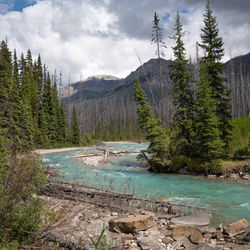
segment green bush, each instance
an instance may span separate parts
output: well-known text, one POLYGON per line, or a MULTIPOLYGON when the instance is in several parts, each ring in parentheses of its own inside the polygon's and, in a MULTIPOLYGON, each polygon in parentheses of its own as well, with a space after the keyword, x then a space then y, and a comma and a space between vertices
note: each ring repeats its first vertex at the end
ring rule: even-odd
POLYGON ((232 120, 233 129, 232 132, 231 140, 229 146, 229 152, 231 156, 234 156, 235 152, 237 156, 238 153, 236 152, 242 149, 248 145, 249 148, 250 146, 250 117, 242 117, 240 118, 236 118, 232 120))
POLYGON ((223 166, 223 161, 219 159, 215 159, 217 160, 213 160, 209 162, 206 162, 201 165, 203 169, 203 172, 207 175, 211 174, 219 176, 219 175, 223 175, 225 171, 225 168, 223 166))
POLYGON ((35 231, 41 221, 42 209, 42 203, 39 199, 36 194, 41 191, 41 189, 46 180, 41 163, 38 158, 32 155, 26 155, 18 158, 10 159, 7 165, 1 167, 0 176, 0 234, 2 236, 0 239, 0 246, 16 240, 19 242, 26 242, 30 234, 35 231))
POLYGON ((245 146, 245 147, 239 149, 235 151, 234 156, 235 159, 241 159, 246 158, 250 156, 250 151, 249 146, 245 146))

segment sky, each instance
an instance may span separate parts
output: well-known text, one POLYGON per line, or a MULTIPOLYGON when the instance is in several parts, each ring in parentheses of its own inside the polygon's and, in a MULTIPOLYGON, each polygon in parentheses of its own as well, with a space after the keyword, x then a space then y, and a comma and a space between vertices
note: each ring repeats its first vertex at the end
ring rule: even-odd
MULTIPOLYGON (((187 52, 187 57, 195 58, 195 44, 200 41, 200 31, 203 26, 203 14, 207 0, 0 0, 0 40, 7 38, 10 49, 16 48, 18 55, 30 49, 35 59, 40 52, 42 60, 48 67, 50 71, 62 71, 64 82, 70 81, 74 82, 80 80, 80 76, 84 79, 92 75, 108 74, 118 77, 125 77, 132 71, 139 67, 140 63, 136 55, 136 51, 143 63, 155 57, 155 45, 151 44, 152 22, 155 11, 159 16, 161 29, 163 29, 164 41, 167 47, 164 49, 165 59, 173 59, 172 48, 174 41, 169 38, 172 34, 177 10, 179 12, 185 33, 184 41, 187 52)), ((219 30, 219 35, 223 37, 225 53, 223 61, 229 60, 231 51, 232 58, 250 52, 250 0, 210 0, 212 10, 217 19, 219 30)))

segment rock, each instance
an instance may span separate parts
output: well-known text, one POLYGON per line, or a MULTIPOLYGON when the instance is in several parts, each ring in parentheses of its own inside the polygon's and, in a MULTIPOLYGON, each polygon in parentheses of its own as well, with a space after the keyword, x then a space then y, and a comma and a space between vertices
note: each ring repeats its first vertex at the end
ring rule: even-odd
POLYGON ((217 230, 215 228, 211 227, 204 227, 200 228, 202 232, 202 233, 207 234, 212 234, 217 232, 217 230))
POLYGON ((196 215, 184 216, 176 218, 171 219, 171 222, 175 224, 189 225, 200 226, 206 226, 210 224, 211 215, 209 214, 205 214, 203 215, 196 215))
POLYGON ((180 240, 185 237, 190 237, 190 239, 193 243, 198 244, 204 241, 203 240, 203 239, 201 231, 199 228, 193 226, 177 225, 173 230, 173 239, 178 240, 180 240))
POLYGON ((177 225, 173 230, 173 239, 178 240, 180 240, 185 237, 190 237, 190 239, 193 243, 198 244, 203 242, 203 239, 201 231, 199 228, 192 226, 181 225, 177 225))
POLYGON ((244 219, 242 219, 238 221, 228 225, 224 227, 224 232, 230 236, 231 237, 232 237, 239 234, 243 233, 248 226, 248 224, 247 220, 243 218, 244 219))
POLYGON ((143 249, 141 250, 146 250, 157 249, 162 250, 166 248, 154 237, 143 237, 143 238, 138 240, 138 243, 141 248, 143 249))
POLYGON ((214 250, 217 249, 212 246, 205 243, 201 244, 199 244, 196 249, 197 250, 214 250))
POLYGON ((192 250, 196 248, 196 244, 195 246, 194 244, 190 242, 188 238, 183 238, 182 240, 182 244, 185 248, 185 250, 192 250))
POLYGON ((211 234, 213 233, 204 233, 203 236, 205 240, 207 240, 211 239, 213 235, 211 234))
POLYGON ((245 237, 244 236, 244 241, 250 242, 250 233, 249 231, 245 237))
POLYGON ((153 226, 155 226, 154 219, 152 215, 144 215, 137 214, 133 215, 129 215, 128 217, 123 217, 111 219, 109 222, 109 227, 111 231, 118 231, 126 233, 135 233, 139 231, 146 230, 153 226))
POLYGON ((135 237, 131 234, 128 234, 124 235, 120 238, 125 241, 126 240, 133 240, 134 238, 135 237))
POLYGON ((159 232, 158 227, 154 226, 155 227, 152 227, 145 231, 144 234, 148 236, 157 236, 158 239, 163 238, 164 238, 164 235, 161 234, 161 232, 159 232))
POLYGON ((179 170, 178 173, 179 174, 191 174, 184 168, 183 168, 179 170))
POLYGON ((171 205, 170 210, 169 212, 175 215, 181 214, 180 208, 179 210, 176 206, 172 206, 171 205))
POLYGON ((231 172, 230 177, 234 179, 238 179, 239 178, 239 174, 235 173, 237 174, 233 173, 232 173, 231 172))
POLYGON ((223 232, 223 227, 222 223, 220 223, 217 229, 218 231, 223 232))
POLYGON ((250 174, 245 174, 245 176, 244 174, 242 178, 245 180, 250 180, 250 174))
POLYGON ((162 241, 163 243, 167 245, 173 242, 174 240, 170 237, 168 236, 162 239, 162 241))
POLYGON ((216 175, 208 175, 207 178, 216 178, 216 175))

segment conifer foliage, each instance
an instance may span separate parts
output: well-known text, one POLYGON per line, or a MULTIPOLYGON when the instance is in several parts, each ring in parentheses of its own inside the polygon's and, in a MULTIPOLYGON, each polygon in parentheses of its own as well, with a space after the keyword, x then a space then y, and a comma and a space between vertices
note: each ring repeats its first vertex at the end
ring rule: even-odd
POLYGON ((196 108, 197 114, 197 119, 195 123, 196 127, 196 150, 197 156, 205 162, 222 157, 224 153, 224 148, 223 150, 224 143, 220 137, 221 133, 218 127, 219 121, 216 112, 216 101, 211 94, 213 93, 212 88, 210 85, 211 77, 207 71, 206 66, 203 61, 200 65, 200 82, 197 83, 197 89, 196 93, 197 99, 197 104, 196 108))
POLYGON ((26 152, 35 147, 46 147, 60 144, 71 143, 66 136, 67 130, 67 122, 65 117, 63 104, 58 101, 57 85, 56 80, 56 76, 53 76, 53 83, 50 74, 42 64, 40 54, 37 60, 33 60, 32 55, 29 49, 25 58, 23 53, 19 61, 15 50, 13 54, 9 51, 7 41, 2 41, 0 45, 0 121, 1 119, 0 128, 5 132, 7 141, 6 146, 10 153, 14 155, 18 152, 26 152))
POLYGON ((212 89, 212 96, 216 102, 216 114, 219 120, 219 129, 221 133, 220 136, 224 142, 225 146, 227 150, 232 128, 230 122, 231 118, 230 109, 229 98, 230 92, 226 89, 225 84, 226 79, 223 75, 223 64, 221 60, 224 54, 223 43, 222 39, 219 35, 218 25, 210 7, 209 0, 205 8, 204 19, 204 26, 201 31, 201 43, 198 45, 204 50, 205 54, 202 59, 207 69, 208 73, 210 77, 210 85, 212 89))
MULTIPOLYGON (((202 30, 200 47, 204 48, 204 55, 198 63, 199 69, 199 77, 196 77, 195 87, 190 68, 185 57, 186 55, 183 40, 184 34, 179 14, 177 13, 173 39, 177 42, 173 48, 175 59, 172 64, 170 76, 173 84, 173 102, 175 107, 175 111, 172 124, 170 128, 170 143, 167 142, 165 129, 161 127, 159 121, 152 114, 151 106, 147 103, 146 96, 142 89, 138 80, 136 80, 135 87, 135 97, 137 104, 138 123, 140 127, 146 131, 146 139, 151 143, 147 151, 154 156, 150 163, 154 172, 155 159, 163 165, 167 159, 171 160, 170 164, 174 164, 175 160, 183 161, 178 167, 170 166, 164 170, 175 171, 187 165, 188 162, 194 158, 198 160, 204 168, 205 173, 209 173, 208 164, 212 165, 213 160, 225 157, 227 154, 228 146, 231 132, 229 98, 229 92, 226 88, 223 73, 223 65, 221 62, 223 55, 223 44, 222 39, 219 35, 218 26, 210 8, 209 1, 206 6, 204 17, 204 27, 202 30), (194 90, 195 95, 191 94, 194 90)), ((159 21, 155 14, 156 27, 159 21)))
POLYGON ((146 138, 150 143, 148 149, 148 153, 152 154, 152 158, 149 162, 151 165, 151 170, 157 172, 166 171, 168 156, 168 142, 165 129, 160 125, 161 121, 155 117, 154 112, 153 114, 152 108, 148 103, 146 95, 142 88, 138 78, 137 78, 135 82, 134 88, 135 92, 135 98, 137 105, 137 109, 138 121, 140 128, 146 132, 146 138))
POLYGON ((73 114, 72 121, 72 143, 76 145, 79 145, 80 143, 81 138, 80 133, 79 123, 78 122, 77 115, 75 107, 73 107, 73 112, 72 116, 73 114))
POLYGON ((176 44, 173 48, 175 59, 171 67, 171 72, 170 76, 173 83, 174 93, 174 98, 175 112, 171 129, 172 130, 171 145, 171 150, 174 155, 189 155, 192 150, 192 144, 194 135, 193 122, 193 117, 194 101, 191 89, 191 85, 192 79, 190 69, 188 66, 188 60, 185 59, 185 51, 184 44, 182 38, 184 34, 179 14, 177 13, 175 26, 174 29, 175 33, 172 39, 176 40, 176 44))

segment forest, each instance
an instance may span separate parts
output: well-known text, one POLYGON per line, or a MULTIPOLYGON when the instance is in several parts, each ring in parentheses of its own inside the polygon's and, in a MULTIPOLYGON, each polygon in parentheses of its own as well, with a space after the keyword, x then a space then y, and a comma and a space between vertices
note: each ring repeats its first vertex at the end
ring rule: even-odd
POLYGON ((43 64, 40 55, 34 60, 30 49, 18 59, 15 49, 12 53, 9 48, 7 39, 2 41, 0 45, 0 222, 0 245, 5 244, 7 250, 10 242, 15 245, 32 240, 33 234, 42 224, 43 206, 37 195, 42 189, 46 182, 46 171, 37 156, 32 154, 32 150, 39 148, 53 148, 90 145, 106 140, 120 140, 145 141, 149 143, 147 153, 143 152, 138 156, 138 160, 148 161, 150 171, 156 172, 175 173, 185 166, 191 174, 212 174, 221 175, 224 170, 224 162, 247 159, 250 155, 249 114, 249 97, 244 90, 250 83, 243 76, 238 85, 237 79, 242 77, 243 73, 234 78, 230 77, 230 83, 226 82, 222 60, 224 54, 223 41, 219 34, 218 25, 208 2, 205 10, 203 27, 201 31, 201 42, 196 45, 204 52, 202 57, 197 56, 196 63, 191 65, 191 61, 186 58, 185 46, 183 41, 184 33, 179 13, 177 13, 172 39, 176 42, 173 48, 174 59, 169 66, 169 81, 171 85, 171 90, 163 83, 165 78, 163 68, 164 62, 161 57, 161 48, 165 46, 162 36, 159 16, 155 13, 153 25, 153 37, 152 42, 157 46, 157 91, 155 86, 151 89, 149 77, 145 72, 130 85, 131 92, 127 99, 125 93, 121 96, 117 95, 87 102, 83 100, 73 101, 69 98, 61 97, 62 85, 62 73, 48 71, 47 66, 43 64), (168 89, 168 96, 163 92, 168 89), (242 102, 238 102, 238 98, 242 98, 242 102), (233 96, 231 89, 234 86, 233 96))

